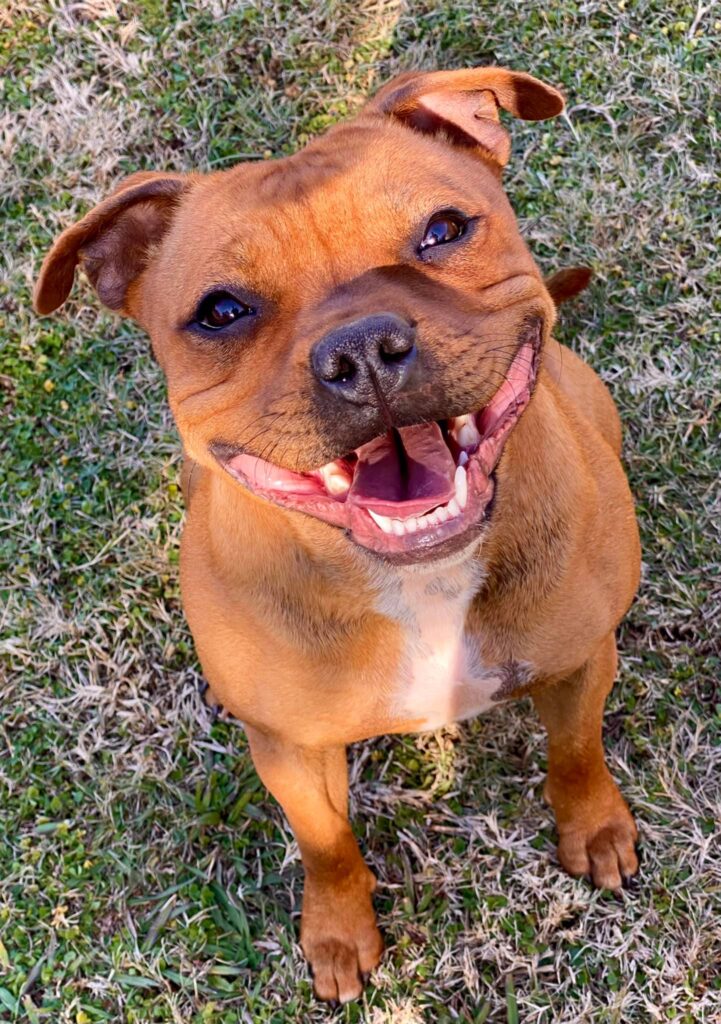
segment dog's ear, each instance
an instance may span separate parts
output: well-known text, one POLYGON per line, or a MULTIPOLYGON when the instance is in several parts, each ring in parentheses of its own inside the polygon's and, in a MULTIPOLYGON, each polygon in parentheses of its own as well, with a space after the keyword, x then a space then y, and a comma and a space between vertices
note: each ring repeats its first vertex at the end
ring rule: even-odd
POLYGON ((123 312, 128 287, 146 266, 150 248, 161 239, 170 223, 177 200, 190 185, 189 176, 151 172, 139 172, 124 180, 111 195, 59 236, 44 260, 34 293, 34 305, 37 313, 50 314, 66 300, 72 287, 76 265, 80 263, 102 302, 114 310, 123 312))
POLYGON ((369 110, 391 116, 421 132, 432 134, 441 133, 457 144, 476 149, 500 167, 506 166, 510 153, 510 138, 499 122, 499 107, 524 120, 543 120, 558 115, 564 108, 563 96, 554 88, 524 73, 493 67, 449 71, 404 73, 385 85, 371 101, 369 110))
POLYGON ((588 267, 577 266, 563 269, 546 278, 544 283, 556 306, 563 304, 582 292, 589 284, 593 276, 593 271, 588 267))

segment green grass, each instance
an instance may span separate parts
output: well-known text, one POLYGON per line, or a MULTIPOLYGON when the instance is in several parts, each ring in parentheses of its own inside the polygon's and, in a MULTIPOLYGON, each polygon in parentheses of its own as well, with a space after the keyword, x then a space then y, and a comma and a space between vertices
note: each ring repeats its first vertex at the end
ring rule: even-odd
POLYGON ((0 1020, 77 1024, 96 1022, 428 1022, 716 1022, 721 1008, 721 810, 720 578, 721 358, 718 166, 721 14, 693 2, 388 2, 87 1, 11 0, 0 14, 0 199, 2 206, 0 514, 3 673, 0 686, 0 1020), (639 889, 616 900, 565 876, 554 862, 552 820, 539 799, 544 767, 544 737, 528 706, 511 707, 441 734, 364 743, 352 750, 353 822, 379 880, 378 907, 389 950, 362 1002, 335 1012, 315 1003, 296 939, 301 875, 293 836, 253 772, 242 731, 227 720, 212 723, 197 695, 199 671, 178 599, 178 442, 165 406, 161 376, 139 331, 102 311, 86 285, 77 288, 63 315, 40 321, 29 308, 33 277, 52 238, 132 169, 208 167, 288 152, 358 106, 367 91, 402 69, 494 62, 529 70, 565 89, 569 118, 542 125, 514 125, 514 156, 506 182, 543 271, 574 263, 592 264, 596 283, 563 317, 557 335, 587 357, 611 385, 626 424, 625 458, 638 504, 646 562, 641 592, 621 632, 622 676, 609 704, 606 732, 610 762, 641 823, 644 857, 639 889))

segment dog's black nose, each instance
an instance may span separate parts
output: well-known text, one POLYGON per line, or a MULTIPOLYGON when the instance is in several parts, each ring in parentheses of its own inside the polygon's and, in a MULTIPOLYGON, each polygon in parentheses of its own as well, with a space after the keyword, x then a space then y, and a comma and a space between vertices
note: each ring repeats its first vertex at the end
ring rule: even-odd
POLYGON ((339 397, 353 404, 363 404, 402 388, 409 382, 417 357, 414 327, 393 314, 384 313, 365 317, 333 330, 317 342, 311 352, 311 365, 316 378, 339 397))

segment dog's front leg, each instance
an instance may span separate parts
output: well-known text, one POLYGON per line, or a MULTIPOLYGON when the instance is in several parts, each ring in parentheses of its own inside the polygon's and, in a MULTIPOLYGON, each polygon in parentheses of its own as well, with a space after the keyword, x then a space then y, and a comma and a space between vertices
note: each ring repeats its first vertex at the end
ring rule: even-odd
POLYGON ((605 699, 613 684, 617 665, 615 638, 609 634, 586 664, 569 678, 544 688, 533 695, 534 703, 548 734, 548 774, 544 795, 554 810, 559 836, 558 856, 562 866, 573 876, 590 875, 596 886, 615 890, 637 873, 638 863, 635 848, 637 830, 629 810, 606 766, 602 743, 602 721, 605 699))
POLYGON ((371 897, 376 884, 375 878, 364 862, 352 833, 347 814, 348 782, 345 746, 311 749, 289 744, 280 738, 248 728, 251 753, 260 778, 282 806, 299 844, 305 875, 301 928, 301 945, 312 969, 316 996, 325 1000, 345 1002, 355 998, 361 993, 367 973, 375 967, 382 953, 383 943, 376 924, 371 897))

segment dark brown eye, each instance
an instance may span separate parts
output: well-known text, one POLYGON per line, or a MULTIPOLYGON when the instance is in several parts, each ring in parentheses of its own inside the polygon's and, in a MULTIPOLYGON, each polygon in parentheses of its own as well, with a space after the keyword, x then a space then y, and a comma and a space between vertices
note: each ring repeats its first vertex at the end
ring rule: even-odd
POLYGON ((456 240, 464 234, 467 221, 462 215, 452 212, 445 212, 433 215, 426 228, 425 234, 419 246, 421 252, 429 248, 456 240))
POLYGON ((199 305, 195 318, 197 323, 210 330, 220 330, 230 325, 242 317, 252 314, 254 311, 251 307, 237 299, 229 293, 224 291, 219 291, 206 296, 199 305))

